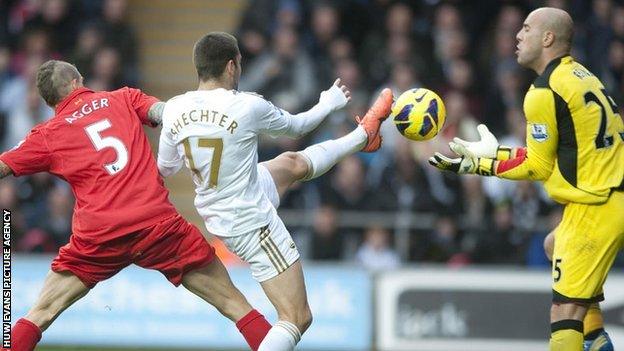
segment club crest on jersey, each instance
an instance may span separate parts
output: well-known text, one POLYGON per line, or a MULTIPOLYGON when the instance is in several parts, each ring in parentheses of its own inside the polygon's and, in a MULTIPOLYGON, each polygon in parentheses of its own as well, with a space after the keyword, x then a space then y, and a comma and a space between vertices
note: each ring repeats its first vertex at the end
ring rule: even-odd
POLYGON ((547 126, 544 124, 532 124, 531 127, 531 136, 538 142, 543 142, 547 140, 548 138, 547 126))

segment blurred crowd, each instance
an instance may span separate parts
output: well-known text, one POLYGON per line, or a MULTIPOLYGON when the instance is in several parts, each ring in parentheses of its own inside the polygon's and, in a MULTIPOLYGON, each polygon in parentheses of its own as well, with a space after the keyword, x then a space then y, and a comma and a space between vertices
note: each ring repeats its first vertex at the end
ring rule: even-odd
POLYGON ((561 208, 550 201, 539 184, 477 177, 460 177, 441 173, 426 163, 434 151, 448 152, 448 142, 455 136, 477 141, 476 124, 485 123, 504 145, 524 146, 526 128, 522 108, 524 94, 536 75, 517 64, 515 54, 516 36, 527 14, 536 7, 551 6, 567 9, 575 19, 576 31, 573 55, 599 77, 620 106, 624 106, 624 3, 610 0, 528 1, 345 0, 341 1, 283 0, 252 0, 243 14, 237 33, 243 56, 243 74, 239 89, 258 92, 279 106, 293 112, 305 110, 317 102, 318 92, 328 88, 337 76, 351 89, 354 98, 347 108, 331 115, 318 131, 305 140, 267 139, 261 143, 260 159, 267 159, 287 150, 299 150, 312 143, 341 136, 355 127, 352 117, 363 114, 382 87, 390 87, 396 96, 411 88, 425 87, 440 93, 446 105, 447 119, 443 132, 433 141, 417 143, 402 138, 390 120, 383 124, 384 146, 375 154, 359 154, 345 159, 329 174, 292 191, 282 203, 282 208, 309 210, 313 215, 312 226, 290 226, 307 257, 319 260, 355 260, 374 269, 395 267, 403 262, 431 262, 458 265, 474 263, 504 263, 546 267, 550 265, 543 252, 542 240, 560 221, 561 208), (362 216, 355 222, 346 219, 346 211, 373 211, 383 216, 362 216), (429 226, 418 224, 431 218, 423 214, 434 215, 429 226))
MULTIPOLYGON (((414 143, 401 137, 391 121, 383 124, 384 147, 376 154, 359 154, 346 158, 327 175, 295 187, 282 202, 284 213, 309 213, 311 225, 299 225, 285 217, 305 257, 310 259, 356 261, 372 269, 390 269, 402 264, 427 262, 460 265, 475 263, 549 266, 543 253, 542 240, 561 218, 561 208, 549 200, 540 184, 444 174, 429 166, 425 160, 435 151, 448 151, 447 143, 455 136, 476 141, 476 125, 485 122, 504 145, 519 146, 525 143, 525 122, 522 110, 523 96, 536 75, 515 63, 516 34, 528 12, 539 6, 552 6, 567 9, 575 20, 574 56, 600 78, 620 107, 624 106, 624 3, 612 0, 507 1, 489 0, 453 1, 423 0, 249 0, 236 31, 243 57, 243 73, 239 89, 258 92, 289 112, 300 112, 316 104, 320 90, 327 89, 338 76, 351 90, 353 99, 346 108, 331 115, 317 131, 303 140, 265 138, 260 142, 260 160, 266 160, 288 150, 300 150, 313 143, 341 136, 355 127, 352 117, 363 114, 382 87, 390 87, 396 96, 411 88, 426 87, 441 94, 447 108, 447 121, 441 134, 430 142, 414 143)), ((33 82, 33 71, 47 58, 61 58, 74 62, 85 77, 85 84, 96 91, 139 84, 138 42, 126 18, 126 0, 24 0, 0 2, 0 142, 4 151, 15 145, 33 125, 49 118, 53 113, 38 97, 33 82)), ((46 174, 19 179, 11 178, 0 182, 0 206, 14 209, 14 227, 17 250, 52 253, 69 238, 73 200, 70 190, 61 182, 46 174)))

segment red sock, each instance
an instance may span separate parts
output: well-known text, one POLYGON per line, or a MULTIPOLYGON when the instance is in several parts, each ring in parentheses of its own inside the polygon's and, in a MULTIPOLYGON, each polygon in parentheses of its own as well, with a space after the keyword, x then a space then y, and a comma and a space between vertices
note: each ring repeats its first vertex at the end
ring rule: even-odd
POLYGON ((253 351, 257 351, 259 346, 272 327, 270 323, 265 318, 265 317, 256 310, 253 310, 242 318, 235 324, 253 351))
POLYGON ((12 329, 11 336, 11 340, 12 346, 11 351, 34 351, 36 344, 41 340, 42 333, 39 327, 30 321, 23 318, 18 320, 12 329))

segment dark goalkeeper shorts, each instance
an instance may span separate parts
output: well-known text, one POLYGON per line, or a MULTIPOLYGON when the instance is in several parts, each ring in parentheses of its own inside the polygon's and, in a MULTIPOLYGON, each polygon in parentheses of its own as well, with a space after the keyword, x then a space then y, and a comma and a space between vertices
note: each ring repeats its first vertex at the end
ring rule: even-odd
POLYGON ((112 277, 124 268, 134 263, 143 268, 156 270, 162 273, 175 287, 181 284, 183 275, 191 271, 208 265, 215 258, 214 249, 206 240, 197 227, 189 223, 179 215, 174 215, 154 225, 107 243, 95 245, 87 242, 72 234, 69 243, 61 248, 57 257, 53 260, 51 269, 55 272, 64 272, 68 271, 77 276, 87 287, 92 288, 98 283, 112 277))

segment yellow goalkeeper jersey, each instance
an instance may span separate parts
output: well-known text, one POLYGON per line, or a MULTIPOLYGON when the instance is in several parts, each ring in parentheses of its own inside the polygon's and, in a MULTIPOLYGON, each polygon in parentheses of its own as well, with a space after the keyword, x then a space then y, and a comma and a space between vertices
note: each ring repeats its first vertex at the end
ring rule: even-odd
POLYGON ((570 202, 591 204, 605 202, 614 188, 622 187, 624 176, 624 124, 613 99, 609 96, 600 80, 570 56, 566 56, 551 61, 543 73, 536 79, 525 96, 524 109, 527 121, 527 145, 526 156, 521 160, 510 160, 497 162, 496 176, 509 179, 522 179, 543 180, 548 194, 556 201, 564 204, 570 202))

